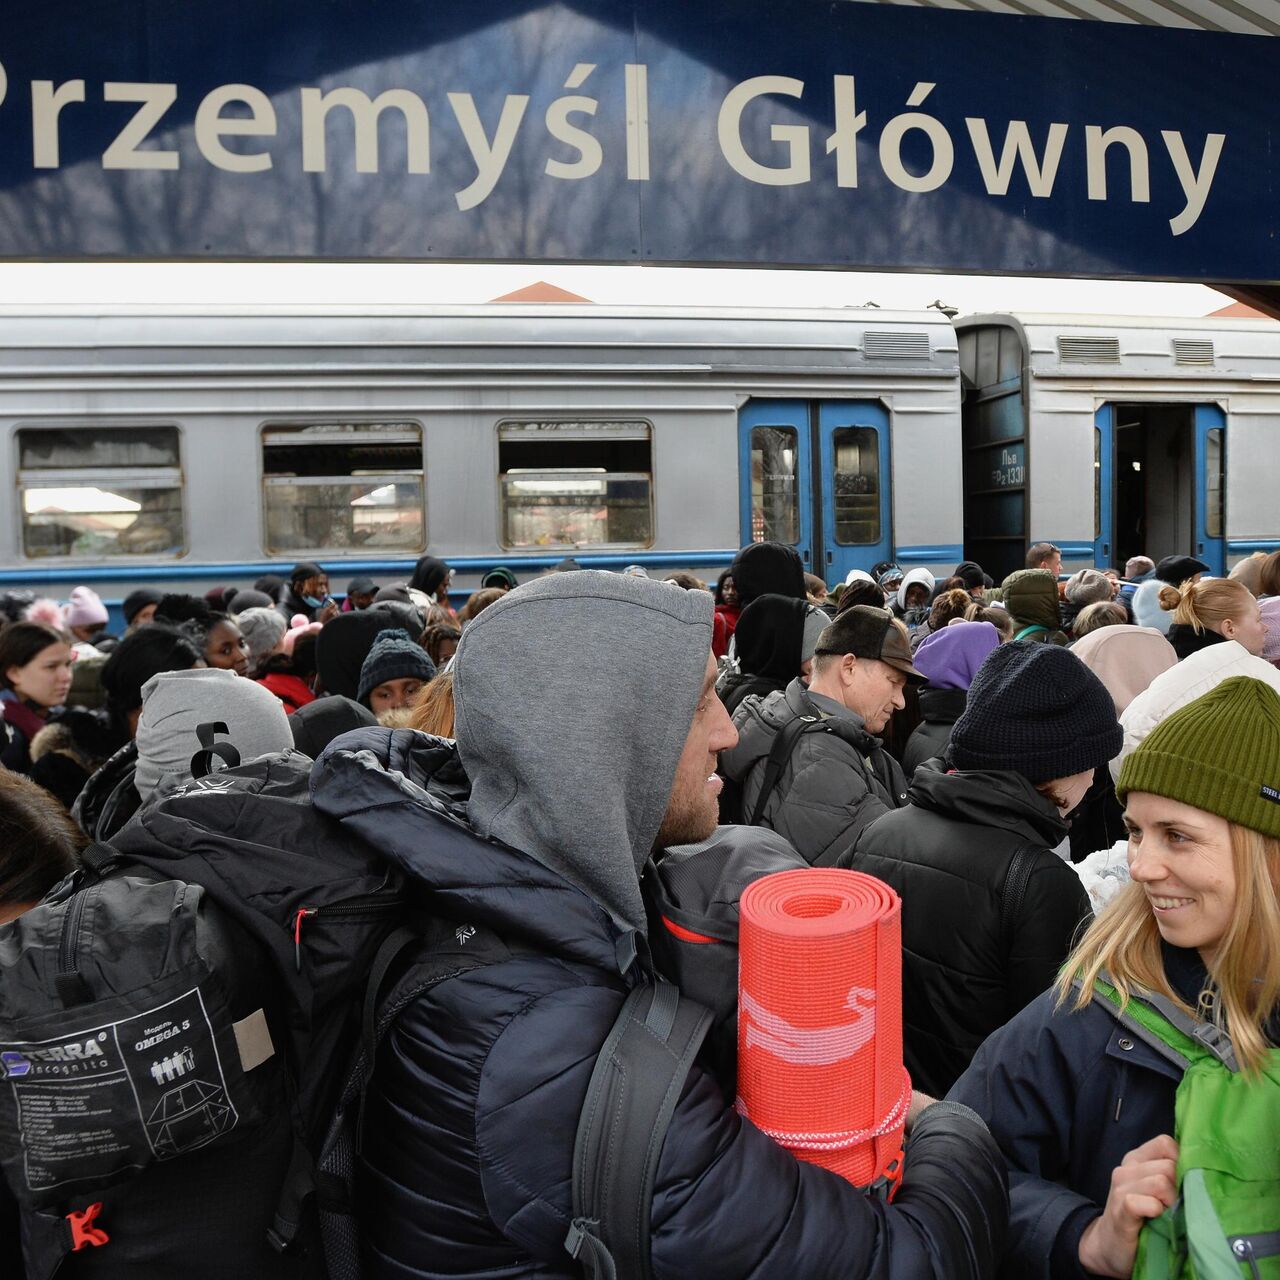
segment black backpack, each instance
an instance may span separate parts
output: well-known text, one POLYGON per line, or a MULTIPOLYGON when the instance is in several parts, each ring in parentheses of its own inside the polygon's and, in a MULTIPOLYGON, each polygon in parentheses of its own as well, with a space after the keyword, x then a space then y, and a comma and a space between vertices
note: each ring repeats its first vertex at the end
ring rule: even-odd
MULTIPOLYGON (((433 984, 510 955, 508 944, 488 930, 416 916, 399 872, 309 804, 310 759, 290 751, 239 766, 234 750, 212 736, 222 726, 203 726, 192 782, 146 805, 112 843, 89 846, 83 865, 40 904, 0 930, 0 1087, 0 1165, 19 1205, 27 1280, 49 1280, 72 1254, 76 1275, 111 1278, 234 1276, 236 1280, 359 1280, 363 1271, 354 1192, 366 1086, 382 1039, 403 1007, 433 984), (233 768, 209 773, 215 756, 233 768)), ((580 1121, 574 1173, 574 1225, 566 1244, 591 1275, 648 1275, 648 1213, 636 1214, 637 1197, 649 1197, 667 1123, 710 1016, 668 984, 640 980, 599 1057, 580 1121)))

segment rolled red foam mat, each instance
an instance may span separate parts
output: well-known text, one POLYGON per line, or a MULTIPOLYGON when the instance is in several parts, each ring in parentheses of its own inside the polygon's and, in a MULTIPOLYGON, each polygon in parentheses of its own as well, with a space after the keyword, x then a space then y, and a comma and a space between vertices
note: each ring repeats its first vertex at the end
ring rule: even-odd
POLYGON ((902 1060, 901 902, 894 890, 874 877, 844 869, 806 868, 771 874, 752 883, 741 896, 739 953, 738 1108, 754 1124, 802 1160, 822 1165, 861 1188, 886 1181, 892 1187, 901 1173, 902 1134, 912 1088, 902 1060))

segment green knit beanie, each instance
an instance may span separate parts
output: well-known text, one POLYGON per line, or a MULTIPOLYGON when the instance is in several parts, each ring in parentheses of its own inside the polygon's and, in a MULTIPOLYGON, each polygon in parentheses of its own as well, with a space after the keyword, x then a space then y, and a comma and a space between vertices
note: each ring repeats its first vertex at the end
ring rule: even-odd
POLYGON ((1240 675, 1224 681, 1213 690, 1166 717, 1124 761, 1115 790, 1122 803, 1129 792, 1151 793, 1185 803, 1266 835, 1280 838, 1280 696, 1267 683, 1240 675))

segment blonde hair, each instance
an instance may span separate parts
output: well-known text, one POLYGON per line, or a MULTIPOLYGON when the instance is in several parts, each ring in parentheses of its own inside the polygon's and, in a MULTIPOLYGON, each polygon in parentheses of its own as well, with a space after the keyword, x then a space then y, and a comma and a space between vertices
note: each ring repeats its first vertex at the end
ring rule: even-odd
POLYGON ((1241 582, 1229 579, 1212 579, 1200 582, 1185 581, 1180 588, 1165 586, 1160 589, 1158 597, 1161 608, 1166 611, 1173 611, 1173 623, 1191 626, 1198 636, 1207 629, 1219 633, 1224 621, 1240 622, 1251 605, 1255 604, 1255 598, 1241 582))
MULTIPOLYGON (((1264 1027, 1280 999, 1280 840, 1230 822, 1229 827, 1237 896, 1230 925, 1218 946, 1210 971, 1215 994, 1207 1012, 1213 1023, 1228 1030, 1243 1072, 1254 1075, 1264 1064, 1270 1046, 1264 1027)), ((1089 928, 1066 961, 1055 986, 1059 1009, 1071 1000, 1071 1009, 1083 1009, 1091 1000, 1095 983, 1101 978, 1115 988, 1123 1005, 1143 990, 1164 995, 1189 1014, 1204 1017, 1206 1010, 1191 1008, 1173 989, 1164 970, 1159 931, 1143 885, 1130 881, 1089 928), (1081 985, 1073 1000, 1073 982, 1078 977, 1081 985)))
POLYGON ((453 672, 438 675, 425 685, 416 697, 408 724, 410 728, 444 738, 453 738, 455 734, 454 721, 453 672))

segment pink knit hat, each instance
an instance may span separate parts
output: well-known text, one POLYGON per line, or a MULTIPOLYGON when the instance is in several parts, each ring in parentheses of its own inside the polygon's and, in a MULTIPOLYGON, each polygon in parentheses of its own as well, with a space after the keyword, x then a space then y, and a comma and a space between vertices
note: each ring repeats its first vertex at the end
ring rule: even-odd
POLYGON ((1259 605, 1262 618, 1267 630, 1262 654, 1262 658, 1280 668, 1280 595, 1263 599, 1259 605))
POLYGON ((108 620, 108 612, 98 595, 88 586, 77 586, 71 591, 68 603, 63 607, 63 623, 68 627, 106 624, 108 620))
POLYGON ((322 624, 308 621, 304 615, 294 615, 291 621, 291 626, 282 639, 281 644, 284 653, 292 657, 295 644, 300 637, 310 634, 318 633, 322 628, 322 624))

